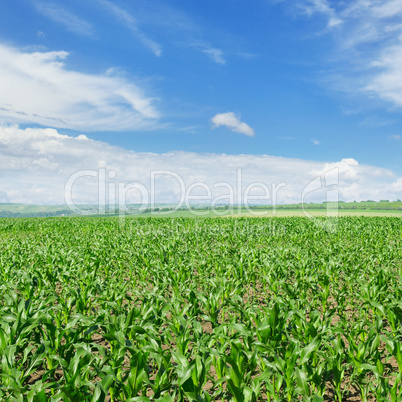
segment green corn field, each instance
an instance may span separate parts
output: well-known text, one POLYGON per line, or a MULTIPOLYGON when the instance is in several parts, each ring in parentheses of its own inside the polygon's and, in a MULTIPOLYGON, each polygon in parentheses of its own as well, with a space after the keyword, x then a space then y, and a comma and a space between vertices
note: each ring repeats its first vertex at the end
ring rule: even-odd
POLYGON ((313 219, 293 218, 215 218, 195 219, 131 218, 122 222, 114 218, 0 219, 0 401, 306 401, 402 401, 402 221, 398 218, 345 217, 336 220, 336 230, 327 231, 313 219))

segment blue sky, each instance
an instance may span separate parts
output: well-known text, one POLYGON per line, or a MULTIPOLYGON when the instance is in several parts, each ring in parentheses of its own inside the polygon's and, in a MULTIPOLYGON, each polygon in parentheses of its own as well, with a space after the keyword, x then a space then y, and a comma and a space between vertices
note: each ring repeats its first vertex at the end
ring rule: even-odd
MULTIPOLYGON (((175 1, 155 0, 118 1, 96 0, 89 2, 75 1, 15 0, 1 3, 0 9, 0 122, 3 126, 18 125, 18 129, 56 129, 59 134, 75 138, 82 133, 95 142, 102 142, 128 152, 164 154, 179 151, 203 155, 261 155, 326 163, 352 159, 363 165, 388 170, 396 183, 402 174, 402 3, 398 0, 353 0, 346 2, 323 0, 258 0, 251 2, 236 0, 175 1)), ((20 176, 30 176, 27 170, 19 172, 20 176)))

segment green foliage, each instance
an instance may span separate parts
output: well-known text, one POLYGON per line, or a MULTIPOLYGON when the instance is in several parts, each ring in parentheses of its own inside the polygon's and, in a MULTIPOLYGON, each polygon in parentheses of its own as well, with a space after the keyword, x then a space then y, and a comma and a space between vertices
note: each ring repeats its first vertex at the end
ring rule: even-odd
POLYGON ((308 401, 341 400, 358 393, 360 400, 402 401, 402 228, 400 218, 339 218, 336 231, 328 233, 306 218, 125 219, 124 224, 113 218, 66 218, 62 219, 0 219, 0 401, 198 401, 229 400, 246 402, 303 400, 308 401))

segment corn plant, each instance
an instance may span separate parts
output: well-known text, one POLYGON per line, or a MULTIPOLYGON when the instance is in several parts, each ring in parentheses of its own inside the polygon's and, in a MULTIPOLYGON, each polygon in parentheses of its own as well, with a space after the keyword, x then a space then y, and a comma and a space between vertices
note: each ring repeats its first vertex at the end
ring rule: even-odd
POLYGON ((173 218, 127 218, 123 226, 116 218, 0 219, 0 399, 7 401, 201 401, 226 400, 246 402, 302 400, 306 401, 343 400, 358 392, 360 400, 402 401, 402 232, 399 218, 339 217, 337 231, 327 232, 306 218, 211 218, 195 219, 173 218))

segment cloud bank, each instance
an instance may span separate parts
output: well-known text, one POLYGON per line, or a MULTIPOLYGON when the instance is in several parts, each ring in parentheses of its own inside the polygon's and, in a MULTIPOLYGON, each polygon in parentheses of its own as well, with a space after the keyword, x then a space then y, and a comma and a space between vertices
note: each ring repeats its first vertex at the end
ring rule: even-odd
POLYGON ((67 128, 82 131, 114 131, 135 130, 152 128, 159 117, 159 113, 153 104, 153 99, 146 96, 138 86, 121 77, 113 75, 109 72, 104 74, 88 74, 70 70, 66 67, 65 62, 69 54, 64 51, 38 52, 24 52, 15 48, 0 44, 0 123, 32 123, 60 128, 67 128))
POLYGON ((248 136, 254 136, 255 134, 254 130, 248 125, 240 120, 239 116, 238 116, 232 112, 225 112, 227 113, 217 114, 212 118, 212 122, 214 127, 218 127, 223 126, 227 127, 233 131, 239 133, 244 134, 248 136))
MULTIPOLYGON (((14 202, 44 204, 63 204, 65 199, 65 184, 72 176, 78 173, 77 179, 72 187, 72 198, 75 203, 97 203, 99 191, 98 181, 102 170, 114 189, 118 184, 142 186, 155 196, 155 202, 177 203, 181 195, 180 179, 187 189, 196 183, 202 183, 210 188, 214 197, 222 196, 222 203, 228 202, 228 185, 235 189, 234 199, 238 201, 238 189, 243 194, 252 183, 260 183, 267 187, 272 197, 264 202, 269 205, 274 201, 281 204, 301 202, 302 193, 313 186, 305 198, 305 202, 320 202, 326 200, 327 189, 338 189, 341 200, 352 201, 402 198, 402 178, 395 175, 391 170, 360 164, 354 159, 348 158, 333 162, 321 162, 264 155, 245 155, 201 154, 189 152, 176 152, 161 154, 135 152, 90 139, 83 135, 73 137, 61 134, 55 129, 30 128, 22 129, 17 126, 2 126, 0 130, 0 202, 14 202), (327 181, 328 172, 332 172, 339 172, 339 182, 327 181), (154 189, 151 189, 151 176, 157 171, 154 189)), ((127 202, 142 202, 136 189, 127 193, 127 202)), ((204 195, 206 190, 198 186, 192 194, 204 195)), ((262 186, 254 195, 264 194, 262 186)))

